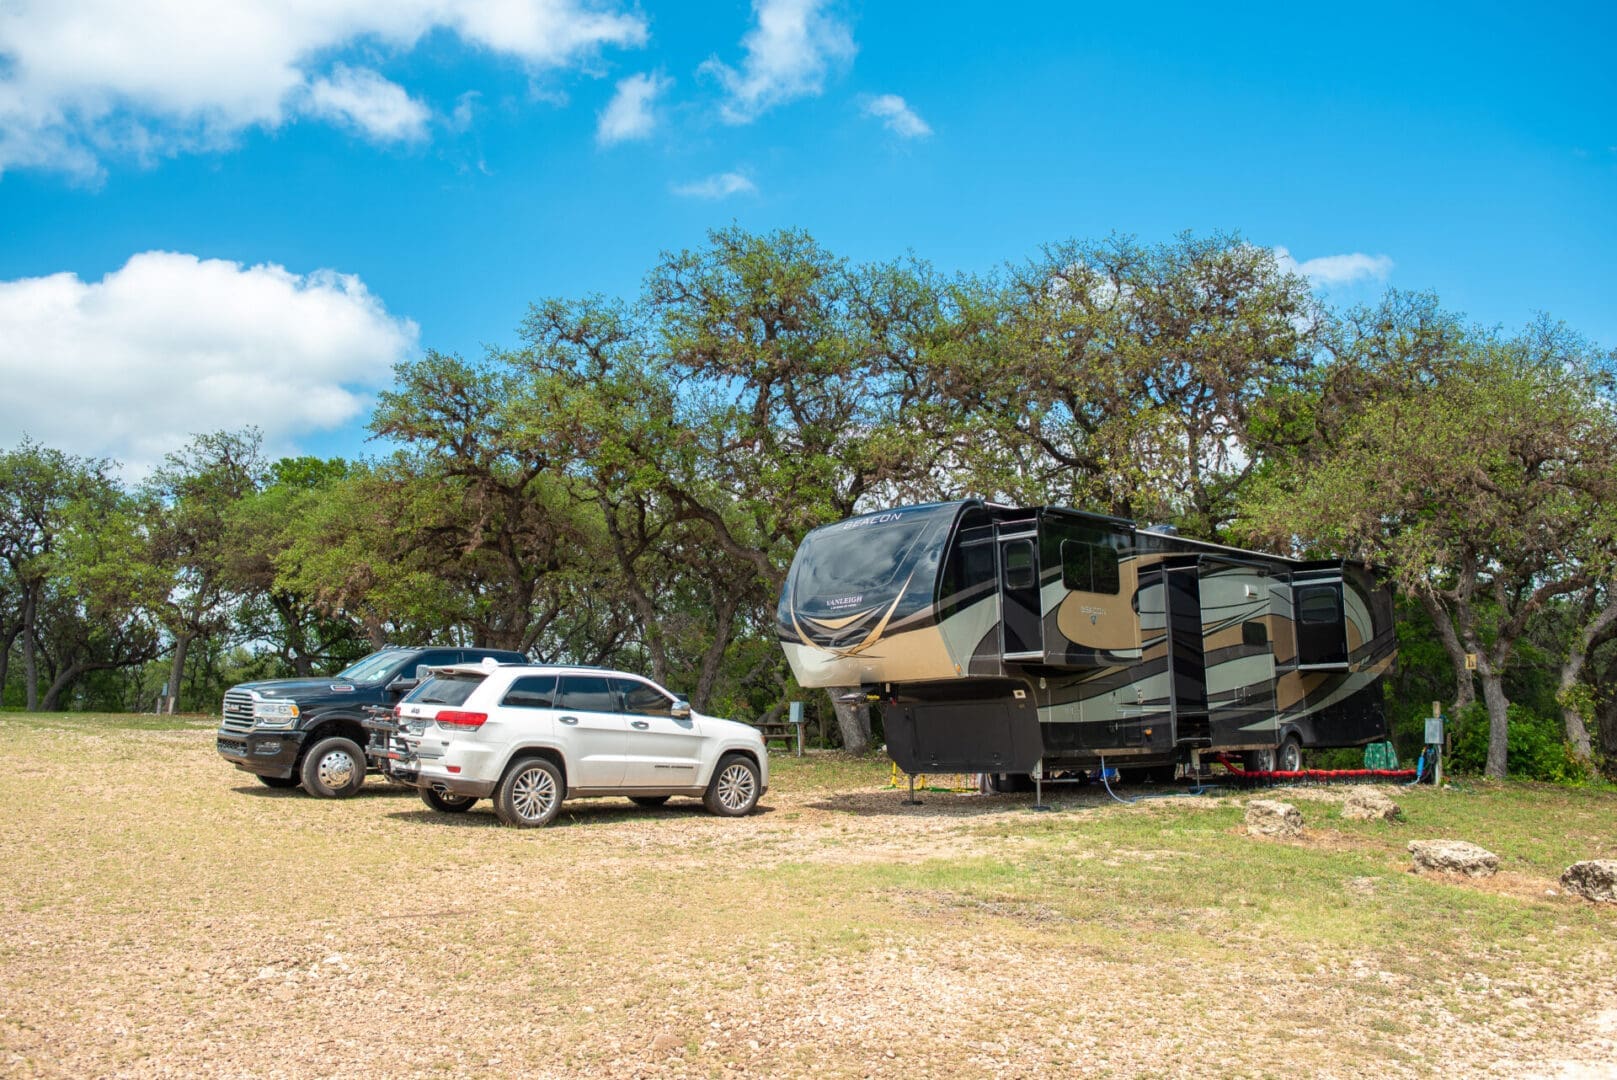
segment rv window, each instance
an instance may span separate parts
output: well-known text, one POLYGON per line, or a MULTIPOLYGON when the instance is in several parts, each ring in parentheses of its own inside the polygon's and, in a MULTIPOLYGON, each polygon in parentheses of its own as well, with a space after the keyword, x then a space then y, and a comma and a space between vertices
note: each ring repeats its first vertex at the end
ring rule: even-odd
POLYGON ((1035 583, 1033 548, 1030 541, 1021 541, 1006 544, 1004 548, 1004 582, 1006 587, 1012 589, 1021 589, 1033 587, 1035 583))
POLYGON ((1114 595, 1120 592, 1120 576, 1117 552, 1111 547, 1075 541, 1063 541, 1061 548, 1064 586, 1070 590, 1102 594, 1114 595))
POLYGON ((1338 591, 1334 585, 1309 589, 1298 590, 1297 607, 1300 621, 1306 624, 1329 624, 1341 621, 1338 591))
POLYGON ((1242 624, 1242 637, 1244 645, 1262 647, 1268 643, 1267 625, 1260 621, 1247 621, 1242 624))
POLYGON ((794 587, 800 597, 809 599, 853 593, 876 593, 901 581, 900 573, 912 569, 912 550, 930 522, 931 517, 915 514, 911 520, 851 529, 835 527, 818 531, 806 540, 799 555, 794 587))

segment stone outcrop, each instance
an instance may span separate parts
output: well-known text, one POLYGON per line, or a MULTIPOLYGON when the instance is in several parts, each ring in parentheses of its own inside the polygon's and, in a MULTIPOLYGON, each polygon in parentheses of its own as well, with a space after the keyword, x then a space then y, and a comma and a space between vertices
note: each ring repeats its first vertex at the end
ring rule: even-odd
POLYGON ((1560 880, 1565 889, 1593 901, 1617 903, 1617 860, 1590 860, 1576 863, 1566 869, 1560 880))
POLYGON ((1291 804, 1273 800, 1255 800, 1247 804, 1245 815, 1245 823, 1248 834, 1256 836, 1293 837, 1299 835, 1303 826, 1302 814, 1291 804))
POLYGON ((1408 846, 1416 869, 1450 873, 1459 873, 1474 877, 1492 876, 1498 868, 1498 857, 1480 846, 1464 841, 1448 840, 1411 841, 1408 846))
POLYGON ((1391 821, 1397 819, 1401 812, 1399 805, 1382 790, 1372 787, 1362 787, 1351 790, 1344 803, 1341 814, 1344 819, 1391 821))

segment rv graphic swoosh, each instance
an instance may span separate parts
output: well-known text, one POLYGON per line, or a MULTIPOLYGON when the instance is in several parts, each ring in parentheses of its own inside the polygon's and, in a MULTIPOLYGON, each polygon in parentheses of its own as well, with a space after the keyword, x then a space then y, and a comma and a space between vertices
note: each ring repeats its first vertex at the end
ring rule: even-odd
POLYGON ((876 608, 869 608, 843 618, 833 619, 822 619, 804 616, 804 621, 817 628, 831 631, 840 630, 863 618, 876 608))
POLYGON ((834 648, 817 645, 809 639, 798 620, 794 604, 792 608, 793 624, 799 635, 800 639, 806 646, 830 653, 839 658, 848 658, 861 654, 880 641, 884 632, 913 577, 913 572, 898 591, 893 602, 867 636, 856 645, 846 648, 834 648))

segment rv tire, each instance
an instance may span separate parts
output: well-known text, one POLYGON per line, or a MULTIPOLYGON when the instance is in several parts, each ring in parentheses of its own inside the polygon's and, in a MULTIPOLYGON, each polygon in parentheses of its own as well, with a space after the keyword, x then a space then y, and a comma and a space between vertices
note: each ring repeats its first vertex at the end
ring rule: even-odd
POLYGON ((1275 753, 1274 766, 1276 770, 1289 772, 1300 771, 1302 767, 1302 748, 1300 739, 1295 735, 1289 735, 1280 745, 1275 753))

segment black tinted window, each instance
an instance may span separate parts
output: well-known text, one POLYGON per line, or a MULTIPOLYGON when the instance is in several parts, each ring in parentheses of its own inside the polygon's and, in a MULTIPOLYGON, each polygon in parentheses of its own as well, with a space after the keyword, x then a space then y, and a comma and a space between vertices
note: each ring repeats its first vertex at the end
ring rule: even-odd
POLYGON ((406 701, 421 704, 461 705, 486 678, 482 673, 457 673, 449 675, 430 676, 406 697, 406 701))
POLYGON ((1035 568, 1033 547, 1031 541, 1018 541, 1004 545, 1004 581, 1007 588, 1019 589, 1032 587, 1035 583, 1035 568))
POLYGON ((548 676, 526 676, 515 680, 502 699, 501 705, 528 708, 555 708, 557 681, 557 677, 553 675, 548 676))
POLYGON ((1268 644, 1268 637, 1266 624, 1259 621, 1248 621, 1242 623, 1242 634, 1243 644, 1251 646, 1263 646, 1268 644))
POLYGON ((1117 594, 1120 590, 1119 562, 1117 552, 1108 546, 1075 541, 1064 541, 1061 546, 1063 585, 1071 590, 1111 595, 1117 594))
POLYGON ((623 692, 624 712, 653 716, 669 716, 672 700, 655 688, 637 680, 626 680, 618 679, 612 681, 623 692))
POLYGON ((1298 589, 1296 603, 1300 621, 1307 624, 1329 624, 1341 621, 1340 600, 1336 585, 1298 589))
POLYGON ((616 712, 620 711, 616 695, 612 690, 608 679, 601 676, 568 675, 560 678, 560 707, 579 711, 616 712))
POLYGON ((921 573, 927 556, 933 560, 927 570, 934 574, 938 552, 930 549, 938 545, 918 545, 932 522, 953 515, 955 507, 939 510, 909 509, 855 519, 814 532, 805 539, 794 565, 793 589, 800 602, 851 595, 857 598, 868 594, 874 599, 902 585, 911 573, 921 573))

